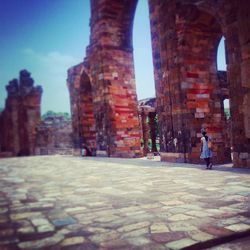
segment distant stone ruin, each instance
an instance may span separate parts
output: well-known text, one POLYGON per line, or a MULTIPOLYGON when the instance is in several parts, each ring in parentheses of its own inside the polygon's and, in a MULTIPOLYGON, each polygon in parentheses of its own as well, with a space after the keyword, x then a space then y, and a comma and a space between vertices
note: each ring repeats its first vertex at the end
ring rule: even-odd
POLYGON ((20 73, 19 80, 15 79, 9 82, 9 84, 5 87, 8 93, 4 109, 0 114, 0 157, 22 156, 37 155, 66 154, 72 154, 73 145, 71 120, 67 120, 62 116, 50 116, 41 121, 41 108, 42 86, 34 86, 34 81, 31 77, 31 74, 26 70, 22 70, 20 73))
POLYGON ((2 156, 21 156, 32 155, 34 154, 36 133, 36 127, 40 121, 40 109, 42 90, 42 86, 34 86, 34 81, 31 77, 31 74, 26 70, 20 71, 19 79, 12 79, 6 87, 8 94, 6 101, 4 110, 0 113, 0 151, 2 156))
POLYGON ((73 152, 72 127, 71 120, 67 120, 62 116, 50 116, 41 121, 39 125, 36 128, 36 134, 35 155, 52 155, 56 154, 67 155, 71 155, 73 152))

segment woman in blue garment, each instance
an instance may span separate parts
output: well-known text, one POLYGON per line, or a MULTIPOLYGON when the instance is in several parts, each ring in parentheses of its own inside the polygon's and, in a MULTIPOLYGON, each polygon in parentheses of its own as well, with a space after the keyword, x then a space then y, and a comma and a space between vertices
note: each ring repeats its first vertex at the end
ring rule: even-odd
POLYGON ((211 150, 208 145, 211 140, 207 135, 206 131, 203 128, 201 132, 202 133, 201 144, 201 153, 200 158, 205 160, 206 164, 206 168, 208 169, 212 169, 212 164, 211 160, 212 156, 213 155, 211 150))

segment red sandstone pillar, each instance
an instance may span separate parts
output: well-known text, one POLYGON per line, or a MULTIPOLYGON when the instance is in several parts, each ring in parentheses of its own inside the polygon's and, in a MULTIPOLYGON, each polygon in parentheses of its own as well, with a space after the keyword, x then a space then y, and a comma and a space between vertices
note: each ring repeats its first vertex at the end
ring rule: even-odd
POLYGON ((143 142, 143 154, 146 156, 150 151, 149 146, 148 148, 149 136, 149 127, 147 119, 148 119, 148 114, 142 107, 141 114, 141 124, 142 128, 143 142))
POLYGON ((141 137, 138 116, 133 59, 132 38, 132 31, 133 17, 137 1, 108 1, 103 4, 99 1, 91 1, 91 34, 90 45, 87 51, 87 57, 86 62, 89 66, 89 70, 93 88, 93 96, 94 114, 96 126, 96 131, 97 155, 104 155, 116 157, 137 157, 141 155, 140 142, 141 137))

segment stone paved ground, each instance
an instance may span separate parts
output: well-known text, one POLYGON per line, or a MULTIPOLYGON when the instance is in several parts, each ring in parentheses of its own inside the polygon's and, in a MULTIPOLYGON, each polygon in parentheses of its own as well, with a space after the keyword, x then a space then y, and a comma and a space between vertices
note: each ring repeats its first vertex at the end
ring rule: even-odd
POLYGON ((58 156, 0 159, 0 249, 116 249, 182 249, 193 245, 192 249, 200 249, 206 246, 212 247, 220 239, 228 239, 233 236, 239 237, 250 230, 250 171, 217 166, 214 170, 206 170, 202 167, 188 164, 182 164, 164 163, 140 159, 78 158, 58 156))

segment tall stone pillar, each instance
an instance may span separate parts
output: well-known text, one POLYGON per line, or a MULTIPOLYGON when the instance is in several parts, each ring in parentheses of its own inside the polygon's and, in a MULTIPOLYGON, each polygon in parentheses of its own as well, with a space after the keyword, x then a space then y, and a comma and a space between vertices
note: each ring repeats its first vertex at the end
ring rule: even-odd
POLYGON ((153 152, 157 152, 156 141, 156 119, 155 121, 156 117, 156 113, 154 112, 149 112, 148 116, 149 120, 149 126, 150 134, 152 145, 152 147, 151 151, 153 152))
POLYGON ((94 113, 96 128, 96 138, 97 154, 118 157, 137 157, 141 155, 140 144, 140 131, 137 107, 137 100, 135 83, 132 42, 132 26, 134 13, 137 1, 127 1, 123 0, 117 1, 106 1, 104 5, 99 1, 91 0, 91 30, 90 45, 87 50, 87 57, 85 61, 89 66, 90 77, 92 85, 93 97, 94 113))
POLYGON ((250 28, 250 2, 246 0, 242 0, 239 5, 238 1, 228 14, 228 19, 232 22, 228 22, 228 26, 226 30, 226 40, 228 59, 228 74, 230 90, 230 99, 232 119, 232 132, 233 154, 233 162, 235 167, 246 167, 250 168, 250 28), (231 19, 229 18, 232 11, 236 11, 238 7, 237 19, 231 19))
POLYGON ((142 108, 141 111, 141 125, 142 129, 143 145, 143 154, 146 155, 150 152, 150 150, 148 146, 149 138, 149 127, 147 119, 148 119, 148 112, 146 111, 142 108))
POLYGON ((87 70, 82 63, 73 67, 68 70, 68 75, 67 84, 69 89, 70 95, 70 100, 72 119, 73 136, 74 146, 74 150, 75 154, 80 154, 80 149, 82 148, 82 144, 85 144, 95 155, 96 147, 96 129, 94 116, 93 97, 92 85, 89 78, 87 70))

